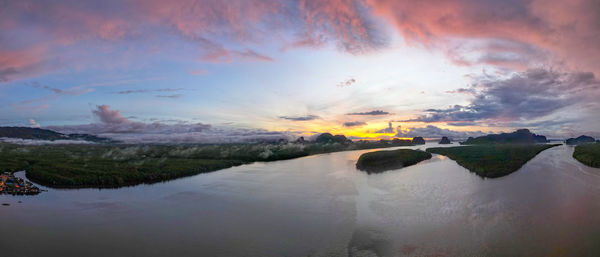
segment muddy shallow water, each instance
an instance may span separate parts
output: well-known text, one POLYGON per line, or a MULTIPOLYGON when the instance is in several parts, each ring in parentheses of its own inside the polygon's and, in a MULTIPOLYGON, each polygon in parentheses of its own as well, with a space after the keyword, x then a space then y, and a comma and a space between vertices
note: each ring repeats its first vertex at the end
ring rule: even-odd
MULTIPOLYGON (((518 171, 502 178, 482 179, 443 156, 436 155, 431 159, 403 169, 368 175, 355 169, 356 160, 365 150, 317 155, 292 160, 250 164, 162 183, 115 189, 51 189, 37 196, 0 196, 0 202, 11 206, 0 206, 0 250, 10 256, 151 256, 474 256, 600 256, 600 169, 584 166, 571 157, 573 148, 565 145, 543 151, 518 171)), ((438 144, 429 144, 418 148, 424 149, 438 144)))

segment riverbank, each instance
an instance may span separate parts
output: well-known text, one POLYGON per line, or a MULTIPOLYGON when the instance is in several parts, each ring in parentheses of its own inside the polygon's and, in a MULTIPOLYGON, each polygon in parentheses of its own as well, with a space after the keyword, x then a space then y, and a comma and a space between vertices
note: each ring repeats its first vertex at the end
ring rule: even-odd
POLYGON ((410 141, 391 140, 386 141, 335 143, 298 143, 276 144, 240 144, 218 145, 108 145, 104 144, 90 145, 47 145, 29 146, 9 144, 0 144, 0 171, 12 172, 26 169, 28 179, 41 185, 56 188, 115 188, 140 184, 161 182, 192 175, 214 171, 259 161, 265 162, 290 159, 317 154, 353 150, 380 148, 411 145, 410 141))
POLYGON ((591 167, 600 168, 600 143, 593 143, 589 144, 585 144, 577 145, 573 153, 573 157, 580 162, 586 165, 591 167))
POLYGON ((406 149, 400 149, 396 150, 387 150, 365 153, 360 156, 356 164, 356 168, 367 172, 368 173, 377 173, 393 169, 397 169, 413 165, 425 160, 429 159, 433 156, 430 153, 418 150, 406 149))
POLYGON ((559 146, 561 144, 494 144, 490 145, 478 145, 454 147, 442 148, 429 148, 425 151, 446 156, 455 161, 460 165, 482 177, 489 178, 495 178, 505 176, 516 171, 539 153, 551 147, 559 146))

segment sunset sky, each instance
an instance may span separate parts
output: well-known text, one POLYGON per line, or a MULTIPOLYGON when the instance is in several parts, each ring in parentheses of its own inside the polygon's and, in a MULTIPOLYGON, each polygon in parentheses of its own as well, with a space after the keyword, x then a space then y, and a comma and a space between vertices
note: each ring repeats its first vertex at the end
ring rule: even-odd
POLYGON ((448 1, 336 0, 326 1, 238 0, 164 1, 153 0, 107 1, 0 1, 0 126, 27 126, 49 128, 64 132, 93 133, 130 141, 168 142, 233 142, 282 137, 291 138, 327 132, 359 138, 467 136, 525 128, 550 137, 569 137, 584 134, 600 137, 600 0, 470 0, 448 1))

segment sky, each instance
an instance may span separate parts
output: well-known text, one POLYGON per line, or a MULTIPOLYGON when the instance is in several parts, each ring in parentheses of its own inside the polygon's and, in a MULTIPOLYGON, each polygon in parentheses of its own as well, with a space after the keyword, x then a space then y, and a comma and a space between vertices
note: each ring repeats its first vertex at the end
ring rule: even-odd
POLYGON ((453 1, 333 0, 328 1, 242 0, 159 1, 155 0, 90 1, 0 1, 0 126, 22 126, 47 128, 66 133, 92 133, 126 141, 155 142, 248 142, 256 140, 293 139, 325 132, 345 135, 353 139, 406 138, 417 136, 462 138, 523 128, 555 138, 583 135, 600 136, 600 0, 457 0, 453 1))

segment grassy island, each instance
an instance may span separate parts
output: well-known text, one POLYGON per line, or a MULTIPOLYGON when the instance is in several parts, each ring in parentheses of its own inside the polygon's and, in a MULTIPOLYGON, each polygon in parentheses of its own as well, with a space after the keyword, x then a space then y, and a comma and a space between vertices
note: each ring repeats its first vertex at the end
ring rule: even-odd
POLYGON ((398 149, 400 150, 382 151, 370 152, 361 155, 356 164, 357 169, 372 173, 382 172, 387 170, 396 169, 416 164, 424 160, 430 159, 433 156, 427 152, 417 150, 405 149, 398 149))
POLYGON ((482 177, 493 178, 504 176, 516 171, 528 161, 542 151, 561 144, 495 144, 493 145, 480 145, 439 148, 430 148, 426 149, 427 152, 434 153, 446 156, 455 161, 460 165, 482 177))
POLYGON ((27 178, 39 184, 51 187, 83 187, 106 188, 158 182, 222 169, 257 161, 269 161, 284 160, 316 154, 340 151, 411 145, 409 140, 382 140, 380 141, 352 141, 317 143, 244 144, 198 145, 136 145, 114 144, 60 145, 20 145, 0 143, 0 172, 12 172, 26 169, 27 178))
POLYGON ((594 143, 590 144, 583 144, 576 146, 574 152, 572 156, 580 162, 591 167, 600 168, 600 143, 594 143))

